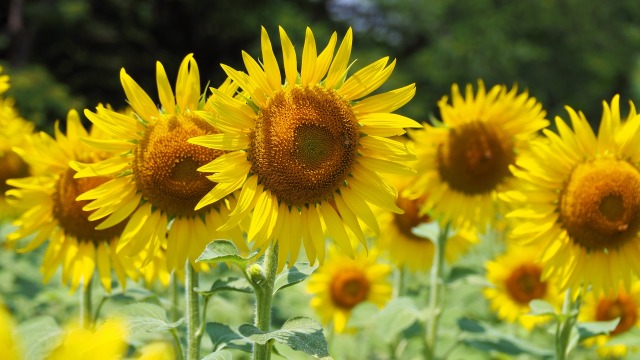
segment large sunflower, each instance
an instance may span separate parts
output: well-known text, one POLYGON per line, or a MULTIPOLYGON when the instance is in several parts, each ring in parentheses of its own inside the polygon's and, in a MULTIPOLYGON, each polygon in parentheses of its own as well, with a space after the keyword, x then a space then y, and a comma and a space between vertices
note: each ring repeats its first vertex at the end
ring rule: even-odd
MULTIPOLYGON (((11 187, 6 184, 6 180, 14 178, 20 178, 30 176, 30 170, 28 165, 17 153, 12 150, 13 147, 23 147, 27 145, 27 137, 33 132, 34 124, 21 118, 15 107, 13 98, 5 98, 4 93, 9 87, 9 75, 0 75, 0 130, 0 168, 0 220, 5 217, 13 217, 19 214, 16 209, 10 206, 6 203, 5 194, 11 187)), ((0 67, 0 74, 2 71, 2 67, 0 67)))
POLYGON ((597 353, 604 358, 622 358, 626 356, 629 351, 636 351, 640 350, 640 346, 629 346, 621 343, 615 344, 610 344, 609 340, 613 339, 617 336, 625 333, 640 325, 640 283, 636 280, 629 290, 625 290, 623 286, 619 288, 617 294, 606 296, 602 293, 598 294, 591 292, 585 295, 583 303, 580 308, 580 312, 577 319, 582 322, 603 321, 609 321, 620 317, 620 319, 615 329, 607 335, 599 335, 585 340, 585 345, 597 347, 597 353))
POLYGON ((533 300, 544 300, 559 308, 563 300, 558 291, 557 284, 547 280, 542 280, 542 265, 537 258, 541 250, 531 247, 511 246, 505 253, 486 263, 486 278, 493 286, 485 288, 483 292, 485 296, 490 302, 490 306, 500 319, 513 323, 517 321, 524 327, 529 330, 538 324, 550 321, 550 316, 543 316, 529 315, 531 310, 529 304, 533 300))
POLYGON ((254 208, 247 237, 263 250, 270 241, 279 241, 279 266, 296 261, 302 241, 310 261, 323 260, 325 252, 323 226, 345 253, 354 255, 348 233, 352 232, 361 242, 365 242, 360 220, 376 232, 380 229, 369 204, 396 212, 402 212, 395 204, 396 191, 379 173, 411 171, 395 161, 416 158, 404 144, 387 138, 405 132, 403 128, 420 126, 417 122, 391 112, 408 102, 415 94, 415 85, 411 85, 375 96, 365 97, 385 83, 396 63, 383 58, 363 68, 351 76, 347 76, 353 31, 348 31, 334 58, 337 35, 333 34, 326 48, 318 55, 312 30, 307 29, 299 74, 295 49, 284 30, 280 28, 285 78, 284 85, 267 31, 262 28, 262 65, 244 52, 243 57, 248 74, 223 66, 227 75, 240 85, 244 92, 237 98, 215 91, 210 103, 217 113, 207 115, 214 118, 222 133, 190 139, 190 142, 212 149, 230 151, 199 170, 216 173, 208 178, 217 183, 216 187, 202 198, 197 208, 216 202, 233 191, 242 189, 237 204, 223 230, 239 222, 254 208))
MULTIPOLYGON (((421 209, 425 201, 425 197, 413 199, 407 197, 402 194, 403 190, 415 180, 413 176, 394 176, 390 178, 400 193, 395 203, 404 213, 394 213, 382 210, 376 215, 379 220, 381 229, 378 245, 380 249, 387 252, 391 261, 399 266, 404 266, 413 271, 427 270, 431 268, 435 247, 434 243, 438 240, 416 235, 413 230, 416 226, 434 223, 434 219, 426 214, 421 214, 421 209)), ((463 229, 453 229, 450 233, 445 246, 445 258, 447 262, 452 263, 462 254, 466 252, 471 245, 479 241, 475 231, 463 229)))
POLYGON ((80 140, 85 137, 89 141, 101 141, 103 134, 97 129, 92 129, 90 134, 85 130, 76 111, 72 109, 68 114, 66 125, 67 135, 63 134, 56 122, 55 139, 44 133, 34 136, 27 151, 20 150, 20 154, 33 170, 33 176, 20 179, 11 179, 6 182, 16 188, 6 192, 12 205, 24 210, 22 216, 13 222, 17 229, 6 237, 11 244, 22 239, 29 239, 29 244, 18 251, 24 252, 33 250, 49 239, 49 244, 41 267, 45 281, 49 280, 58 266, 62 266, 62 280, 75 290, 82 280, 85 287, 89 284, 97 267, 101 283, 108 292, 111 288, 111 269, 113 268, 121 285, 125 285, 127 277, 137 278, 137 273, 131 263, 115 253, 123 226, 114 227, 106 230, 95 230, 95 224, 91 220, 91 212, 83 211, 82 206, 87 202, 78 202, 74 199, 83 192, 92 189, 109 180, 108 176, 89 179, 74 179, 76 171, 70 167, 69 161, 95 162, 105 158, 108 154, 95 151, 80 140))
POLYGON ((640 116, 637 116, 633 103, 626 123, 620 120, 619 96, 614 96, 610 106, 605 101, 601 124, 597 137, 584 116, 567 107, 573 130, 560 118, 556 118, 558 134, 545 130, 546 140, 533 143, 531 157, 523 158, 513 169, 515 175, 524 182, 521 189, 505 196, 517 209, 508 216, 522 220, 511 233, 514 239, 532 243, 538 243, 545 249, 542 258, 545 267, 543 277, 553 276, 561 280, 562 288, 578 288, 581 284, 592 285, 593 290, 615 291, 620 278, 630 285, 631 273, 640 274, 640 235, 640 145, 640 116))
POLYGON ((514 164, 531 139, 541 129, 548 125, 542 106, 525 92, 518 95, 516 87, 509 90, 504 85, 496 85, 487 92, 483 83, 479 81, 475 96, 471 84, 466 86, 466 95, 462 95, 457 85, 453 84, 451 103, 446 95, 438 103, 442 123, 409 133, 415 142, 419 160, 416 167, 419 176, 407 192, 410 197, 427 196, 422 212, 428 211, 442 223, 468 223, 482 227, 495 218, 496 212, 501 210, 497 205, 497 194, 513 188, 513 179, 509 167, 514 164))
MULTIPOLYGON (((95 126, 102 129, 111 136, 110 140, 91 143, 98 149, 111 149, 116 151, 117 155, 93 165, 76 164, 80 171, 76 174, 77 178, 100 176, 115 176, 115 178, 79 196, 78 200, 94 200, 83 208, 95 211, 90 220, 105 219, 96 228, 105 229, 126 222, 118 251, 124 250, 124 254, 135 254, 145 249, 147 256, 145 262, 150 261, 166 239, 166 255, 168 271, 183 266, 188 258, 193 264, 211 240, 218 238, 232 239, 241 250, 248 251, 239 227, 230 227, 224 232, 214 230, 224 223, 229 212, 227 201, 220 199, 194 211, 199 200, 216 185, 196 169, 223 155, 223 151, 208 149, 187 143, 188 138, 219 132, 214 127, 196 113, 204 107, 200 98, 200 79, 197 64, 192 55, 187 55, 180 66, 174 95, 163 66, 158 62, 156 67, 158 92, 161 105, 160 109, 144 90, 122 69, 120 79, 133 113, 124 115, 99 106, 95 112, 85 110, 85 114, 95 126)), ((228 81, 216 92, 232 95, 237 88, 228 81)))
POLYGON ((336 247, 329 247, 328 259, 319 269, 310 276, 307 286, 307 291, 313 296, 310 305, 319 315, 324 324, 331 324, 338 333, 345 331, 352 309, 359 304, 365 302, 370 302, 382 307, 391 299, 392 287, 388 278, 392 269, 389 265, 378 262, 375 251, 369 251, 368 257, 364 252, 359 252, 353 259, 337 251, 336 247))

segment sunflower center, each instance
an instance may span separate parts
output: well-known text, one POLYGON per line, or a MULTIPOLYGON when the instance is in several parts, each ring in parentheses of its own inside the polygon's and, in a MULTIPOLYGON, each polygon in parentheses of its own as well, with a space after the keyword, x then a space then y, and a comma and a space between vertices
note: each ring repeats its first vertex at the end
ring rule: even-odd
POLYGON ((188 143, 188 138, 217 133, 216 129, 203 120, 189 113, 181 115, 173 115, 149 127, 144 137, 136 148, 132 168, 138 188, 149 202, 161 210, 173 216, 196 216, 194 209, 201 198, 206 195, 216 184, 207 179, 205 174, 198 171, 199 167, 212 161, 224 152, 188 143))
POLYGON ((512 142, 501 129, 491 124, 479 120, 450 129, 448 141, 440 145, 437 152, 437 165, 440 176, 452 189, 471 196, 492 192, 507 177, 511 175, 509 167, 515 160, 512 142))
POLYGON ((590 251, 614 249, 634 238, 640 229, 640 172, 626 161, 605 159, 578 165, 573 171, 562 193, 560 204, 560 218, 568 233, 575 243, 590 251))
POLYGON ((4 196, 4 193, 12 187, 6 184, 6 180, 16 178, 21 178, 29 176, 29 168, 26 162, 17 154, 10 150, 5 152, 3 156, 0 156, 0 196, 4 196))
POLYGON ((74 179, 75 170, 69 168, 67 171, 61 174, 56 184, 55 189, 52 195, 53 205, 53 215, 57 220, 61 228, 68 234, 75 237, 80 241, 91 241, 97 244, 101 242, 108 241, 120 235, 127 222, 122 222, 115 226, 102 230, 96 230, 97 222, 88 221, 88 218, 93 211, 85 211, 81 209, 90 201, 76 201, 77 196, 98 186, 109 180, 109 177, 93 177, 74 179))
POLYGON ((535 264, 523 264, 512 271, 510 275, 506 280, 505 285, 507 291, 513 300, 523 305, 528 304, 531 300, 543 298, 546 294, 548 284, 540 279, 542 272, 541 267, 535 264))
POLYGON ((412 229, 422 223, 427 223, 431 221, 431 218, 427 215, 420 215, 420 209, 426 198, 422 197, 417 199, 410 199, 400 196, 399 195, 396 201, 396 205, 404 211, 404 214, 394 214, 394 222, 398 230, 407 238, 414 241, 430 241, 422 237, 417 236, 413 234, 412 229))
POLYGON ((259 114, 253 131, 250 135, 251 140, 248 153, 252 166, 252 170, 258 177, 261 183, 281 201, 288 205, 295 206, 319 202, 327 198, 336 191, 352 170, 357 154, 358 127, 356 118, 348 101, 342 100, 335 91, 318 87, 306 88, 295 86, 280 92, 270 99, 269 103, 259 114))
POLYGON ((632 298, 626 294, 620 293, 616 299, 605 299, 603 298, 598 302, 596 310, 596 321, 607 321, 620 318, 619 322, 615 329, 609 335, 615 335, 626 332, 634 326, 637 320, 638 315, 636 309, 636 305, 632 298))
POLYGON ((337 306, 344 309, 351 309, 358 304, 366 300, 370 290, 370 284, 364 273, 362 271, 355 269, 346 269, 336 274, 333 278, 330 285, 330 292, 333 303, 337 306))

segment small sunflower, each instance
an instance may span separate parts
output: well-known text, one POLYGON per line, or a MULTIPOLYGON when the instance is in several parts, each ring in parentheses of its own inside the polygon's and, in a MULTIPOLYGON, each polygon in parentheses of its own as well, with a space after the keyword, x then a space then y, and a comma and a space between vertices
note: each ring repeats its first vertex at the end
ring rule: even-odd
POLYGON ((539 244, 543 247, 544 278, 552 276, 561 280, 561 288, 577 288, 591 284, 593 291, 613 292, 620 279, 629 286, 632 272, 640 276, 640 264, 636 259, 640 258, 640 176, 640 119, 632 103, 627 121, 621 121, 619 102, 619 96, 615 96, 610 105, 605 102, 601 124, 597 137, 584 116, 567 107, 573 130, 560 118, 555 118, 559 134, 545 130, 546 140, 532 143, 531 157, 523 158, 512 170, 523 183, 520 189, 504 196, 518 209, 507 215, 520 221, 511 234, 514 239, 539 244))
POLYGON ((504 85, 496 85, 487 92, 483 83, 479 81, 477 94, 474 95, 472 85, 467 85, 464 98, 456 84, 452 85, 452 98, 444 97, 438 103, 442 123, 409 133, 415 142, 419 160, 416 167, 419 176, 407 192, 410 197, 419 197, 428 193, 423 212, 430 211, 434 217, 443 223, 461 224, 466 223, 482 227, 494 219, 496 212, 501 210, 497 205, 497 194, 513 188, 513 177, 509 169, 516 161, 538 131, 548 125, 541 104, 525 92, 518 95, 516 87, 509 90, 504 85))
MULTIPOLYGON (((16 178, 22 178, 30 175, 30 170, 28 164, 17 153, 13 151, 13 147, 24 147, 27 143, 27 137, 34 131, 34 124, 21 118, 15 107, 14 100, 10 98, 6 98, 2 95, 9 87, 9 77, 6 75, 0 75, 0 130, 0 171, 0 219, 7 217, 13 217, 19 214, 16 209, 10 206, 6 203, 5 192, 13 187, 6 184, 6 180, 16 178)), ((2 69, 0 66, 0 74, 2 69)))
POLYGON ((113 268, 122 286, 126 284, 127 277, 137 278, 136 271, 128 261, 115 254, 116 249, 123 226, 114 227, 106 230, 96 230, 90 218, 92 213, 82 210, 84 202, 78 202, 74 199, 83 192, 92 189, 109 180, 108 176, 88 179, 74 179, 75 170, 70 167, 69 161, 89 162, 102 160, 107 155, 95 151, 80 140, 85 137, 87 141, 101 141, 103 135, 98 129, 93 129, 90 134, 85 130, 76 111, 72 109, 68 114, 66 125, 68 134, 63 134, 56 122, 55 139, 44 133, 32 137, 27 151, 21 149, 19 153, 32 169, 33 176, 20 179, 11 179, 7 181, 14 189, 8 191, 7 195, 12 205, 23 210, 23 214, 12 223, 18 228, 6 237, 11 244, 23 239, 29 239, 29 245, 17 251, 23 252, 30 251, 40 246, 48 239, 49 243, 41 268, 45 281, 49 280, 58 266, 62 266, 62 279, 75 290, 82 280, 86 289, 97 267, 102 285, 109 292, 111 288, 111 269, 113 268))
MULTIPOLYGON (((431 266, 435 249, 435 243, 438 239, 431 239, 415 235, 412 229, 419 225, 433 223, 434 219, 426 214, 421 214, 421 209, 425 201, 426 196, 412 199, 402 195, 404 189, 414 181, 414 177, 391 177, 392 182, 397 188, 400 194, 396 200, 396 205, 405 212, 401 214, 382 211, 377 215, 380 223, 381 231, 378 244, 380 249, 387 252, 391 261, 399 266, 405 266, 412 271, 429 270, 431 266)), ((467 229, 452 229, 451 235, 447 240, 445 250, 445 258, 447 262, 452 263, 472 245, 479 241, 475 231, 467 229)))
POLYGON ((346 326, 352 310, 357 305, 364 302, 370 302, 382 308, 391 299, 392 287, 388 279, 391 269, 389 265, 377 262, 377 257, 375 251, 369 251, 368 257, 364 252, 357 253, 355 258, 348 257, 340 252, 334 247, 329 247, 328 259, 319 269, 310 276, 306 290, 313 296, 310 305, 319 315, 323 324, 332 324, 337 333, 347 330, 346 326))
POLYGON ((46 360, 84 360, 88 359, 115 360, 123 359, 126 355, 128 346, 126 341, 127 333, 127 326, 122 320, 110 319, 105 322, 94 330, 75 327, 71 327, 65 330, 60 343, 48 356, 46 360))
POLYGON ((634 328, 640 326, 640 283, 636 280, 629 290, 625 290, 624 285, 620 287, 615 295, 611 294, 608 296, 602 293, 598 294, 591 292, 586 294, 578 316, 578 320, 583 322, 602 321, 607 321, 620 318, 619 322, 615 329, 607 335, 598 335, 588 339, 584 342, 586 346, 597 346, 597 351, 598 355, 604 358, 622 358, 626 356, 629 351, 636 351, 640 349, 640 346, 630 346, 623 344, 608 344, 609 340, 634 328))
MULTIPOLYGON (((84 210, 96 210, 90 220, 104 219, 96 228, 104 230, 125 222, 118 253, 123 250, 125 254, 137 254, 145 249, 146 256, 145 263, 151 260, 166 239, 167 270, 183 267, 187 259, 193 264, 209 242, 217 238, 232 239, 242 251, 248 251, 239 227, 231 227, 223 232, 214 230, 224 223, 229 213, 228 202, 234 199, 220 199, 194 211, 198 201, 216 185, 196 169, 224 155, 223 151, 205 148, 187 143, 187 138, 218 133, 216 128, 197 114, 204 107, 200 99, 200 78, 197 64, 192 55, 187 55, 180 66, 174 95, 162 63, 157 62, 156 66, 158 94, 161 105, 160 109, 144 90, 122 68, 120 78, 133 113, 124 115, 99 106, 95 113, 85 109, 85 114, 94 125, 109 134, 112 139, 92 143, 97 149, 114 150, 117 155, 97 164, 87 165, 76 163, 78 169, 77 178, 88 178, 98 176, 114 176, 113 180, 107 182, 79 196, 77 200, 91 200, 84 210)), ((232 95, 237 88, 227 80, 217 92, 232 95)))
POLYGON ((415 93, 414 84, 378 95, 366 97, 387 80, 396 64, 385 57, 347 77, 352 41, 352 30, 348 31, 334 57, 337 35, 332 35, 326 48, 318 54, 312 31, 307 28, 299 73, 295 49, 284 30, 279 28, 283 51, 284 83, 267 31, 262 28, 262 65, 243 52, 247 74, 223 65, 224 72, 244 90, 241 97, 233 97, 215 90, 210 103, 217 113, 204 115, 214 118, 222 133, 194 138, 189 141, 211 149, 230 151, 199 170, 216 173, 208 178, 218 183, 198 204, 197 209, 215 202, 232 192, 241 189, 237 205, 223 229, 240 222, 253 209, 247 238, 263 251, 271 241, 279 241, 279 267, 294 263, 303 242, 308 257, 313 263, 317 257, 322 263, 325 252, 323 227, 346 254, 354 255, 349 238, 350 231, 364 244, 365 240, 360 220, 369 228, 379 233, 379 226, 369 204, 395 212, 403 212, 395 204, 397 192, 379 173, 412 173, 398 161, 414 159, 415 155, 403 144, 388 137, 405 133, 404 127, 421 127, 415 120, 391 113, 409 101, 415 93))
POLYGON ((490 301, 490 306, 500 319, 513 323, 517 321, 528 330, 539 324, 549 321, 551 317, 545 316, 529 315, 531 310, 529 304, 533 300, 537 299, 546 301, 559 309, 562 302, 562 296, 558 293, 557 284, 541 278, 543 268, 541 263, 537 260, 540 250, 530 247, 519 247, 513 246, 503 254, 486 263, 486 278, 494 286, 485 288, 483 292, 485 297, 490 301))

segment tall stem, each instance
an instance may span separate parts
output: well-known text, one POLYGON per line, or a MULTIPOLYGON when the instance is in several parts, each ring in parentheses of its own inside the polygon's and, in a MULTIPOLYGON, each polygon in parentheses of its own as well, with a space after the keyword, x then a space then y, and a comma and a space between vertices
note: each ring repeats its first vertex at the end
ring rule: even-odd
POLYGON ((92 315, 92 280, 91 278, 83 289, 81 296, 80 311, 80 324, 82 328, 87 329, 91 328, 93 320, 92 315))
POLYGON ((561 316, 556 329, 556 337, 555 341, 556 345, 556 360, 563 360, 568 358, 568 346, 570 341, 572 328, 575 324, 580 303, 580 298, 581 294, 579 294, 575 301, 572 301, 571 290, 566 290, 561 316))
POLYGON ((198 285, 199 281, 198 272, 197 273, 188 259, 185 268, 186 269, 185 280, 186 309, 187 331, 187 360, 200 360, 199 354, 200 342, 197 333, 199 326, 199 322, 200 318, 199 313, 199 296, 194 290, 198 285))
MULTIPOLYGON (((256 295, 256 302, 255 325, 258 329, 266 332, 270 331, 271 317, 271 310, 273 295, 274 284, 277 273, 278 261, 278 246, 276 242, 272 242, 267 249, 265 253, 263 266, 265 273, 265 277, 264 281, 258 284, 254 284, 254 288, 256 295)), ((270 341, 263 345, 255 343, 254 348, 253 360, 269 360, 271 357, 271 352, 272 342, 270 341)))
POLYGON ((429 310, 430 317, 427 322, 425 345, 426 359, 429 360, 435 359, 438 327, 439 321, 442 311, 442 301, 444 290, 442 278, 442 274, 444 266, 444 256, 447 238, 449 231, 449 224, 447 223, 441 230, 439 234, 434 255, 431 271, 430 281, 429 310))

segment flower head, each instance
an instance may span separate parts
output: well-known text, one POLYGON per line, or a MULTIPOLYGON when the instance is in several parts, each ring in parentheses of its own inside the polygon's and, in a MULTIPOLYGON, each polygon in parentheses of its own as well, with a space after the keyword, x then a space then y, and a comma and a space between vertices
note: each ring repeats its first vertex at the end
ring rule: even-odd
POLYGON ((6 192, 13 206, 22 210, 23 214, 13 222, 17 229, 6 237, 9 242, 14 243, 22 239, 29 239, 28 245, 18 251, 30 251, 49 241, 41 269, 46 282, 54 274, 58 266, 62 266, 62 280, 75 290, 82 280, 85 287, 89 284, 97 267, 102 285, 109 292, 111 288, 111 269, 115 270, 118 279, 124 287, 127 277, 137 278, 137 273, 130 262, 115 254, 123 226, 119 226, 106 229, 96 229, 93 219, 95 212, 82 210, 86 202, 76 202, 76 197, 86 191, 93 189, 110 180, 108 176, 78 179, 74 177, 77 170, 70 166, 71 160, 92 163, 104 159, 108 153, 96 151, 85 143, 104 141, 103 133, 94 128, 89 134, 84 128, 76 111, 72 109, 68 114, 66 125, 66 135, 59 130, 59 123, 56 123, 55 139, 44 133, 32 136, 29 146, 25 149, 16 149, 32 170, 34 176, 18 179, 11 179, 6 182, 15 188, 6 192))
POLYGON ((528 315, 531 311, 529 304, 532 300, 543 300, 553 305, 557 308, 561 305, 562 299, 558 292, 557 285, 551 281, 542 279, 542 266, 537 258, 541 250, 535 248, 512 246, 505 253, 486 263, 486 279, 494 286, 485 288, 483 292, 485 296, 490 302, 490 306, 500 319, 513 323, 517 321, 528 330, 539 324, 544 323, 550 320, 549 316, 528 315))
POLYGON ((244 52, 243 57, 248 74, 223 65, 224 72, 244 90, 237 98, 215 90, 209 102, 216 112, 207 115, 219 126, 221 133, 194 138, 189 141, 213 149, 230 151, 199 170, 214 173, 209 179, 218 183, 198 204, 198 208, 214 203, 233 191, 241 190, 237 204, 223 229, 238 223, 254 209, 247 236, 262 251, 270 241, 279 241, 279 267, 294 263, 303 242, 309 261, 323 260, 325 252, 323 228, 346 254, 354 255, 349 238, 351 232, 364 244, 365 239, 361 222, 377 233, 379 226, 369 204, 392 211, 402 212, 395 204, 396 191, 379 173, 393 172, 410 173, 410 169, 395 162, 415 157, 404 144, 387 138, 405 132, 403 128, 420 126, 414 120, 391 113, 409 101, 415 93, 414 84, 382 94, 366 97, 387 80, 396 64, 385 57, 363 68, 351 76, 347 76, 353 33, 349 30, 334 56, 337 37, 334 32, 327 46, 318 54, 312 30, 307 29, 299 73, 295 50, 285 31, 280 27, 280 36, 283 50, 284 82, 267 32, 262 30, 262 65, 244 52))
POLYGON ((377 262, 377 256, 374 251, 370 251, 368 256, 362 252, 357 254, 355 260, 337 251, 336 247, 330 247, 327 261, 314 273, 310 276, 307 288, 308 292, 312 294, 311 306, 319 315, 323 323, 332 325, 338 333, 347 330, 346 324, 353 308, 362 302, 371 302, 380 307, 384 306, 391 298, 392 288, 388 278, 392 268, 388 265, 377 262))
MULTIPOLYGON (((122 224, 126 224, 118 250, 128 254, 136 254, 142 251, 146 253, 145 264, 166 244, 166 260, 168 271, 183 266, 187 260, 194 262, 209 242, 217 238, 232 239, 240 249, 248 251, 239 227, 230 227, 225 232, 214 230, 224 222, 229 212, 228 203, 231 199, 222 199, 195 210, 197 202, 216 185, 208 180, 206 174, 198 172, 198 168, 220 157, 225 152, 189 144, 187 138, 218 133, 217 129, 198 114, 198 110, 202 110, 199 70, 192 55, 187 55, 180 66, 174 94, 163 66, 159 61, 156 65, 158 94, 161 105, 160 109, 144 90, 122 69, 119 77, 133 112, 129 114, 121 114, 100 106, 93 112, 85 109, 85 114, 94 125, 110 135, 110 140, 91 143, 98 149, 113 149, 116 155, 99 163, 91 165, 75 164, 81 169, 75 176, 79 178, 89 178, 97 176, 113 176, 113 179, 79 196, 78 200, 90 200, 85 210, 97 210, 91 220, 103 219, 96 228, 105 229, 122 224)), ((228 80, 216 91, 232 95, 236 88, 228 80)))
POLYGON ((446 95, 438 104, 442 119, 435 127, 427 126, 422 130, 410 132, 411 138, 415 141, 419 160, 415 167, 418 173, 417 181, 407 190, 407 195, 414 198, 428 194, 423 211, 427 211, 442 223, 467 224, 482 227, 489 223, 501 209, 496 207, 498 194, 513 188, 513 178, 509 167, 514 165, 532 137, 548 124, 542 106, 525 92, 518 95, 516 87, 509 90, 503 85, 497 85, 486 91, 483 83, 479 82, 476 95, 470 83, 466 88, 466 94, 462 95, 457 85, 453 84, 451 103, 446 95))
POLYGON ((603 291, 608 292, 615 291, 621 278, 628 286, 631 282, 631 273, 640 274, 640 265, 636 260, 640 255, 640 154, 640 119, 632 105, 627 121, 621 121, 618 95, 609 104, 603 102, 604 110, 597 137, 583 115, 567 107, 573 130, 560 118, 556 118, 557 133, 545 130, 546 139, 533 142, 531 156, 521 159, 512 170, 522 182, 520 189, 504 196, 517 210, 507 215, 520 221, 511 234, 514 240, 539 244, 543 247, 542 261, 544 266, 543 279, 552 276, 560 279, 562 288, 577 288, 590 285, 595 292, 603 291))
POLYGON ((615 344, 609 344, 610 340, 635 328, 640 326, 640 284, 636 280, 628 291, 622 286, 618 288, 616 294, 599 294, 591 292, 586 294, 578 316, 578 320, 583 322, 604 321, 608 321, 619 318, 618 325, 607 335, 597 335, 584 341, 586 346, 596 346, 598 355, 605 358, 621 358, 627 355, 628 351, 636 351, 640 349, 640 346, 630 346, 621 343, 615 344))

